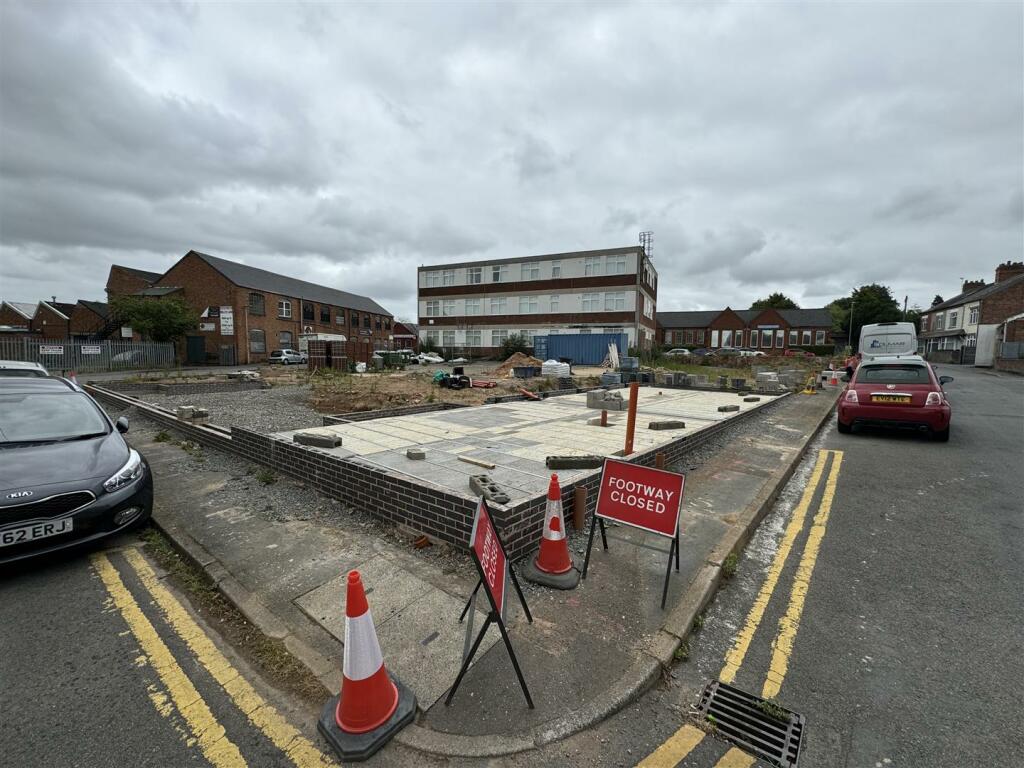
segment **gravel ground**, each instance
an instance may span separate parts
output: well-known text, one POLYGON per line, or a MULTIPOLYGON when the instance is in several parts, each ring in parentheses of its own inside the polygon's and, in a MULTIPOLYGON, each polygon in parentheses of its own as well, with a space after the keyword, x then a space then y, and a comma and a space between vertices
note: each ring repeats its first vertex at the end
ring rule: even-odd
POLYGON ((195 405, 209 410, 212 423, 225 427, 238 426, 266 433, 311 427, 322 426, 322 416, 309 405, 310 388, 305 385, 279 386, 263 390, 251 390, 235 392, 184 395, 147 393, 140 396, 144 401, 172 409, 182 405, 195 405))

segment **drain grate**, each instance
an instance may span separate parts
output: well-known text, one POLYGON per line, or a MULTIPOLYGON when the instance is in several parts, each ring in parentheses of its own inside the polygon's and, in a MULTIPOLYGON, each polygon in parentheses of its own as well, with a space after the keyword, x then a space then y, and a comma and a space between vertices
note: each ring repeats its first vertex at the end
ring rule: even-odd
POLYGON ((766 705, 766 700, 719 681, 709 682, 703 691, 698 707, 702 719, 714 725, 717 734, 756 755, 784 768, 795 768, 798 762, 805 722, 804 717, 771 703, 766 705), (779 719, 771 714, 776 714, 786 719, 779 719))

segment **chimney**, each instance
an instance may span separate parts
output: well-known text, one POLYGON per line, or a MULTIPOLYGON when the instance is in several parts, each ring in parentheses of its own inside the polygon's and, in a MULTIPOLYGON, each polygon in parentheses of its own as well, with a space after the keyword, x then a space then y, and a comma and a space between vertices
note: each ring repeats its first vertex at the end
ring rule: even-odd
POLYGON ((56 297, 55 295, 51 297, 53 303, 56 303, 56 297))
POLYGON ((995 273, 995 282, 998 283, 1020 274, 1024 274, 1024 262, 1014 262, 1008 261, 997 266, 995 273))
POLYGON ((984 280, 965 280, 962 285, 962 289, 961 293, 965 294, 971 292, 978 290, 986 285, 984 280))

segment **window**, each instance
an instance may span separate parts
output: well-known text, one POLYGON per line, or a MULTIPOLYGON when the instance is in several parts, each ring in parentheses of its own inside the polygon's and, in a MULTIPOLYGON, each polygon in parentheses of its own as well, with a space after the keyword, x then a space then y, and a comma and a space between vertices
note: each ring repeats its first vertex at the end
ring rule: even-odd
POLYGON ((388 320, 385 320, 385 326, 386 330, 390 331, 392 328, 392 324, 390 319, 386 319, 388 320))
MULTIPOLYGON (((440 300, 428 300, 425 304, 425 315, 429 317, 440 315, 440 300)), ((353 315, 353 324, 358 325, 358 321, 355 315, 353 315)))
POLYGON ((522 314, 536 313, 538 310, 538 300, 537 296, 523 296, 519 298, 519 313, 522 314))
POLYGON ((955 329, 957 326, 958 315, 958 311, 949 311, 949 320, 948 329, 955 329))
POLYGON ((500 298, 494 298, 490 299, 490 315, 505 314, 507 309, 507 300, 504 296, 500 298))
POLYGON ((455 270, 444 270, 442 273, 442 286, 451 286, 455 284, 455 270))
POLYGON ((733 331, 728 329, 722 331, 721 337, 722 347, 731 347, 733 340, 733 331))
POLYGON ((481 330, 466 330, 466 345, 472 347, 481 347, 481 330))
POLYGON ((561 278, 561 265, 560 261, 553 261, 551 266, 552 274, 552 278, 561 278))
POLYGON ((964 342, 964 346, 969 347, 977 347, 977 334, 970 334, 965 337, 964 342))
POLYGON ((582 294, 582 311, 598 311, 600 307, 601 294, 598 293, 582 294))
POLYGON ((287 300, 278 300, 278 318, 290 319, 292 316, 292 311, 291 302, 287 300))
POLYGON ((499 282, 503 282, 507 280, 508 267, 504 265, 492 265, 492 282, 498 283, 499 282))
POLYGON ((481 311, 481 303, 480 299, 467 299, 465 302, 465 315, 479 315, 481 311))
POLYGON ((252 329, 249 333, 249 348, 251 353, 258 354, 264 354, 266 351, 265 336, 264 330, 252 329))
POLYGON ((353 327, 358 327, 359 323, 359 315, 355 312, 351 312, 351 323, 353 327))
POLYGON ((973 325, 978 323, 979 310, 978 306, 974 306, 969 309, 969 318, 968 323, 973 325))
POLYGON ((528 345, 532 346, 533 340, 534 331, 529 329, 519 330, 519 334, 524 340, 528 345))
POLYGON ((508 334, 508 330, 491 330, 491 347, 499 347, 507 340, 508 334))
POLYGON ((759 343, 759 331, 753 328, 750 332, 750 348, 756 348, 759 343))
POLYGON ((425 283, 426 287, 437 287, 441 286, 442 274, 440 271, 431 271, 425 273, 425 283))
POLYGON ((560 295, 552 295, 550 298, 550 308, 551 312, 558 312, 560 304, 560 295))
POLYGON ((328 306, 321 305, 319 314, 321 323, 325 323, 329 324, 331 319, 330 307, 328 306))
POLYGON ((710 346, 713 348, 717 348, 719 345, 719 330, 712 330, 710 337, 710 346))
POLYGON ((441 314, 444 316, 455 316, 455 300, 442 300, 442 310, 441 314))
POLYGON ((857 370, 857 383, 880 384, 892 383, 897 384, 930 384, 927 367, 923 365, 909 365, 866 365, 857 370))
POLYGON ((935 316, 935 326, 936 330, 943 330, 945 326, 945 316, 943 312, 935 316))
POLYGON ((265 314, 265 298, 263 294, 259 293, 249 293, 248 300, 248 310, 250 315, 259 315, 261 316, 265 314))
POLYGON ((540 264, 535 262, 531 263, 523 263, 521 269, 521 280, 535 280, 540 279, 540 264))
POLYGON ((606 274, 612 275, 615 274, 624 274, 626 270, 626 255, 607 256, 606 267, 606 274))
POLYGON ((363 327, 367 329, 371 328, 371 318, 369 314, 363 315, 363 327))
POLYGON ((375 320, 375 329, 378 331, 382 330, 382 322, 381 318, 377 317, 375 320))
POLYGON ((685 331, 685 344, 694 344, 694 333, 693 329, 689 329, 685 331))
POLYGON ((697 335, 696 343, 701 344, 705 342, 705 329, 698 329, 696 333, 697 335))
POLYGON ((427 341, 435 345, 439 343, 440 339, 439 332, 435 330, 431 330, 426 332, 425 337, 427 341))
POLYGON ((644 295, 643 298, 643 312, 644 316, 652 320, 654 315, 655 309, 655 305, 653 300, 644 295))
POLYGON ((789 332, 789 346, 796 346, 798 343, 799 330, 795 329, 791 329, 789 332))
POLYGON ((604 308, 606 311, 625 310, 625 292, 610 292, 604 294, 604 308))
POLYGON ((281 349, 292 349, 294 344, 293 333, 289 331, 281 331, 279 334, 279 344, 281 349))
POLYGON ((442 334, 442 342, 443 346, 448 347, 453 347, 455 344, 455 330, 444 330, 442 334))
POLYGON ((826 335, 824 330, 816 330, 815 333, 815 344, 820 346, 825 344, 825 337, 826 335))
POLYGON ((601 265, 601 257, 585 257, 584 266, 584 270, 585 276, 598 276, 602 274, 601 265))
POLYGON ((472 267, 467 269, 467 284, 478 284, 482 283, 482 267, 472 267))
POLYGON ((313 304, 307 303, 302 303, 302 315, 304 321, 312 322, 314 319, 314 314, 315 308, 313 304))
POLYGON ((340 309, 336 309, 335 314, 335 323, 338 325, 345 325, 345 315, 344 310, 340 309))
POLYGON ((802 330, 802 336, 801 345, 807 346, 811 344, 811 330, 802 330))
POLYGON ((780 329, 775 332, 775 344, 776 348, 783 348, 785 345, 785 331, 780 329))
POLYGON ((773 332, 770 330, 762 330, 761 334, 762 338, 761 344, 762 348, 771 348, 773 341, 773 332))

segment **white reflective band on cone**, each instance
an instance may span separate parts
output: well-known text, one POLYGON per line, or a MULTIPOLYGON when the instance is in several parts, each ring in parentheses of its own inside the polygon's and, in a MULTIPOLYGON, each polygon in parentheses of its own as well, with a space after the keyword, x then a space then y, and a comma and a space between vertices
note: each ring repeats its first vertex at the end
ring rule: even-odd
POLYGON ((345 626, 343 669, 343 677, 354 681, 369 678, 382 667, 383 661, 370 610, 356 618, 346 617, 345 626))
POLYGON ((565 527, 561 512, 561 502, 548 500, 543 532, 543 536, 545 539, 557 541, 565 538, 565 527), (554 531, 551 527, 551 519, 557 517, 559 521, 559 531, 554 531))

